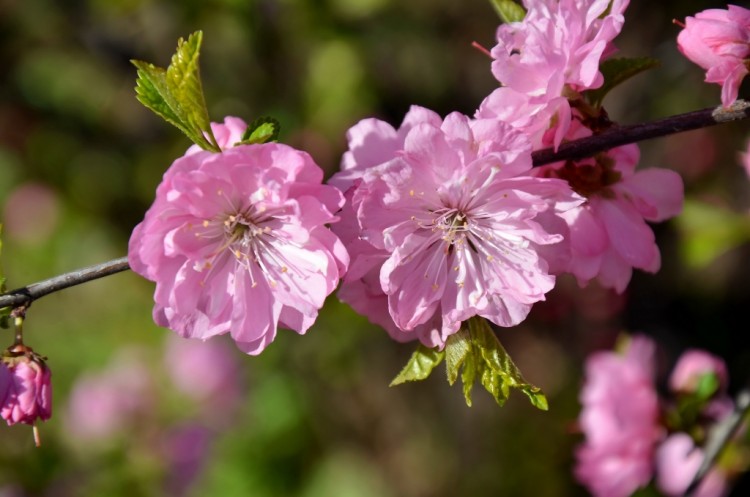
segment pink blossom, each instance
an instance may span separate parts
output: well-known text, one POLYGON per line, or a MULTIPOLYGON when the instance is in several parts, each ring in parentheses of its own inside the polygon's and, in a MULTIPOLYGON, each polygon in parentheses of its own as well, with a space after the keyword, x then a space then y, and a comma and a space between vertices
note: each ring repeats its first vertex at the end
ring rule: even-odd
MULTIPOLYGON (((215 153, 193 150, 173 163, 157 189, 156 200, 132 234, 129 247, 129 261, 133 270, 156 283, 154 318, 157 324, 168 327, 182 336, 205 339, 228 332, 244 352, 257 355, 274 339, 279 325, 305 333, 313 323, 325 299, 335 288, 348 263, 348 256, 342 244, 325 225, 336 221, 334 214, 343 205, 343 197, 337 189, 320 183, 324 174, 308 154, 280 144, 268 143, 257 145, 240 145, 215 153)), ((226 143, 233 143, 235 131, 226 129, 226 143)))
POLYGON ((503 87, 503 91, 492 95, 480 107, 479 117, 487 117, 491 114, 503 114, 506 100, 517 101, 518 97, 507 90, 527 96, 528 115, 544 117, 541 121, 546 128, 550 123, 547 114, 558 115, 557 121, 561 124, 553 145, 559 145, 570 119, 571 113, 567 98, 585 90, 601 87, 604 78, 599 70, 600 62, 615 51, 612 41, 619 33, 624 22, 623 14, 629 2, 624 0, 525 0, 527 13, 523 21, 499 25, 497 32, 497 44, 491 51, 493 58, 492 71, 503 87))
POLYGON ((0 416, 10 425, 21 423, 33 425, 37 419, 46 420, 51 417, 52 400, 51 383, 51 371, 40 356, 24 345, 15 345, 4 353, 0 362, 0 416))
MULTIPOLYGON (((587 199, 585 203, 560 215, 569 228, 568 243, 560 246, 560 250, 570 250, 566 271, 574 274, 582 286, 596 278, 603 286, 623 292, 631 278, 633 268, 655 273, 661 266, 660 254, 653 232, 645 221, 657 222, 665 220, 681 212, 684 194, 681 177, 673 171, 655 168, 636 171, 635 167, 639 159, 639 151, 636 145, 625 145, 585 160, 556 163, 537 169, 534 173, 546 177, 562 178, 569 182, 573 190, 587 199)), ((575 119, 566 138, 573 139, 591 135, 591 131, 575 119)))
MULTIPOLYGON (((680 432, 671 435, 660 445, 656 452, 656 485, 664 495, 672 497, 683 496, 698 470, 704 458, 703 450, 694 446, 693 439, 686 433, 680 432)), ((709 471, 695 491, 691 496, 698 497, 718 497, 726 494, 728 489, 726 479, 719 469, 715 468, 709 471)))
POLYGON ((97 373, 87 373, 77 379, 70 394, 65 419, 66 428, 75 440, 81 440, 87 443, 94 441, 103 441, 123 432, 126 427, 133 424, 153 408, 153 389, 152 374, 143 360, 132 350, 126 350, 117 355, 105 370, 97 373))
POLYGON ((653 474, 653 457, 655 445, 661 434, 658 423, 659 407, 654 382, 654 361, 655 343, 646 337, 634 336, 623 354, 608 351, 595 353, 586 360, 585 382, 580 397, 583 408, 579 418, 579 424, 586 438, 585 443, 577 449, 576 478, 597 497, 626 497, 649 482, 653 474))
POLYGON ((683 29, 677 37, 678 48, 689 59, 707 71, 705 81, 721 85, 722 89, 721 98, 723 106, 729 107, 737 98, 741 82, 750 70, 750 10, 734 5, 729 5, 727 10, 711 9, 700 12, 693 17, 687 17, 683 29))
POLYGON ((702 350, 696 349, 691 349, 684 352, 678 360, 669 378, 669 386, 671 390, 675 392, 692 393, 696 391, 700 379, 705 375, 710 374, 715 375, 719 383, 719 391, 725 391, 728 385, 728 374, 726 366, 724 362, 721 358, 702 350))
POLYGON ((348 205, 341 214, 343 221, 334 227, 352 255, 352 265, 338 296, 375 322, 382 324, 396 340, 420 340, 429 347, 443 346, 448 336, 458 331, 461 322, 477 314, 501 326, 513 326, 525 318, 533 303, 544 299, 544 294, 554 286, 554 277, 547 272, 547 263, 537 255, 538 246, 560 242, 561 236, 544 231, 537 218, 548 212, 568 209, 582 201, 561 181, 523 176, 531 169, 530 144, 524 134, 497 120, 470 121, 467 117, 454 112, 443 121, 430 111, 413 106, 399 131, 380 121, 366 120, 349 131, 350 149, 344 159, 343 172, 333 177, 332 183, 347 190, 348 205))

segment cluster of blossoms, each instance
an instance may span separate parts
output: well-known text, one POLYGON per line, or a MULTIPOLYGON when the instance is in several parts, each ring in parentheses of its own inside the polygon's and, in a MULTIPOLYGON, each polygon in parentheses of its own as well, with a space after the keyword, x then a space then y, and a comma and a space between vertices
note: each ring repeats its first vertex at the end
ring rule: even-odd
MULTIPOLYGON (((580 397, 583 408, 578 422, 587 440, 577 451, 576 478, 597 497, 626 497, 647 484, 655 477, 656 486, 664 496, 684 495, 704 459, 701 444, 705 439, 707 427, 721 421, 733 411, 734 403, 727 394, 728 374, 722 359, 701 350, 687 350, 677 361, 668 381, 669 398, 660 398, 655 387, 655 342, 643 336, 634 336, 622 352, 603 351, 594 354, 587 359, 585 382, 580 397)), ((729 469, 719 465, 709 472, 692 495, 703 497, 718 497, 726 494, 729 469)))
POLYGON ((627 285, 634 267, 655 273, 661 264, 653 233, 645 221, 660 221, 678 214, 682 206, 683 191, 680 177, 670 170, 635 171, 639 151, 635 145, 618 148, 583 161, 569 161, 531 170, 530 151, 602 131, 601 111, 587 106, 581 93, 603 85, 599 62, 614 52, 612 41, 621 29, 626 2, 530 0, 524 3, 528 11, 523 21, 500 25, 494 49, 492 71, 502 85, 481 103, 474 119, 455 113, 442 120, 431 111, 413 106, 398 130, 377 119, 364 119, 348 132, 349 148, 332 183, 346 193, 347 205, 334 229, 349 250, 352 262, 338 296, 401 341, 417 339, 429 347, 440 346, 469 316, 482 316, 503 327, 518 324, 554 284, 554 275, 569 271, 584 285, 593 279, 622 293, 627 285))
POLYGON ((330 185, 321 185, 322 173, 307 154, 279 144, 238 145, 246 124, 233 117, 212 126, 222 151, 216 154, 194 148, 173 163, 157 190, 157 199, 131 237, 128 260, 135 271, 156 283, 154 319, 185 337, 206 338, 229 331, 245 353, 258 354, 274 339, 278 324, 303 333, 310 327, 325 299, 343 278, 339 297, 401 341, 418 339, 428 347, 441 347, 471 316, 481 316, 500 326, 513 326, 525 319, 532 305, 553 288, 556 274, 572 272, 583 286, 593 279, 622 293, 630 280, 633 267, 655 273, 660 267, 659 251, 647 221, 660 221, 676 215, 682 207, 682 182, 675 172, 660 170, 635 171, 639 151, 634 144, 604 152, 590 159, 560 163, 532 170, 531 151, 597 133, 610 125, 603 110, 587 104, 584 93, 604 84, 599 63, 616 51, 612 42, 622 28, 627 0, 526 0, 524 20, 499 26, 491 70, 502 85, 482 102, 473 119, 455 112, 443 119, 428 109, 413 106, 398 129, 377 119, 365 119, 348 131, 349 149, 330 185))
POLYGON ((16 344, 3 352, 0 362, 0 416, 10 425, 21 423, 32 425, 39 419, 46 420, 50 418, 52 404, 51 383, 51 373, 43 358, 34 352, 31 348, 21 344, 16 344))

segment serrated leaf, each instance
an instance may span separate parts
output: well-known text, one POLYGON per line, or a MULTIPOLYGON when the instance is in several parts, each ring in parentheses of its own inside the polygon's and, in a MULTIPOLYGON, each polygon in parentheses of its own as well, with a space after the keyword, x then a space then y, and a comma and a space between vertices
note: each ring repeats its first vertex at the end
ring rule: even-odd
POLYGON ((166 82, 180 109, 183 118, 191 129, 201 132, 205 132, 211 144, 218 151, 220 150, 210 127, 210 122, 201 82, 199 66, 199 57, 202 40, 202 31, 197 31, 189 36, 187 40, 179 39, 177 49, 166 72, 166 82))
MULTIPOLYGON (((473 384, 478 378, 481 385, 491 394, 501 407, 509 397, 511 388, 518 389, 528 397, 533 406, 546 411, 549 407, 546 398, 539 388, 526 381, 485 320, 474 316, 466 323, 462 324, 462 330, 448 338, 445 349, 446 357, 446 367, 463 367, 462 375, 463 390, 467 405, 471 406, 471 392, 473 384)), ((452 374, 458 374, 449 370, 448 374, 450 382, 452 374)))
POLYGON ((166 70, 146 62, 135 60, 131 61, 137 69, 136 94, 138 101, 168 122, 182 131, 186 136, 203 149, 216 152, 220 151, 212 132, 201 85, 198 64, 202 33, 198 31, 189 37, 186 43, 182 38, 178 42, 177 50, 172 58, 172 62, 166 70))
POLYGON ((132 60, 133 65, 137 67, 136 96, 138 101, 168 122, 178 128, 194 142, 200 145, 199 141, 205 142, 205 138, 201 135, 196 135, 186 122, 185 123, 179 114, 179 106, 168 88, 166 81, 166 70, 142 61, 132 60))
POLYGON ((525 18, 526 12, 524 8, 513 0, 490 0, 491 3, 501 19, 504 23, 519 22, 525 18))
POLYGON ((241 140, 238 144, 256 144, 265 143, 278 140, 280 129, 280 124, 276 119, 269 117, 260 117, 252 122, 247 128, 241 140))
POLYGON ((390 386, 395 386, 410 381, 418 381, 426 379, 431 373, 434 368, 442 361, 445 355, 443 351, 428 348, 424 345, 420 344, 400 373, 391 381, 390 386))
MULTIPOLYGON (((448 382, 452 386, 458 377, 462 365, 471 351, 471 337, 467 330, 463 328, 449 338, 450 347, 445 347, 446 363, 446 371, 448 382)), ((472 365, 472 371, 474 370, 472 365)))
POLYGON ((589 102, 596 107, 600 107, 605 96, 613 89, 634 76, 649 69, 659 66, 660 62, 656 59, 648 57, 640 57, 636 58, 615 58, 606 60, 600 64, 600 70, 604 79, 603 85, 599 88, 591 90, 585 91, 584 94, 589 102))

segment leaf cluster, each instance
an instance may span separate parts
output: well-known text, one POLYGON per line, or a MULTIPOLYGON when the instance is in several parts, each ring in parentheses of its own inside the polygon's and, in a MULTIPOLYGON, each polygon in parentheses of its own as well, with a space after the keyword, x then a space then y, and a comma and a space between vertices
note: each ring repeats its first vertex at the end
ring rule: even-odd
POLYGON ((472 406, 471 392, 477 380, 493 397, 500 406, 504 405, 510 395, 511 388, 519 390, 526 395, 534 406, 542 410, 548 410, 547 400, 541 389, 527 382, 484 318, 474 317, 465 322, 457 333, 449 337, 444 350, 430 349, 422 345, 418 347, 404 368, 392 382, 391 387, 408 381, 416 381, 426 379, 435 367, 445 358, 448 383, 453 385, 460 375, 462 381, 463 391, 467 405, 472 406))

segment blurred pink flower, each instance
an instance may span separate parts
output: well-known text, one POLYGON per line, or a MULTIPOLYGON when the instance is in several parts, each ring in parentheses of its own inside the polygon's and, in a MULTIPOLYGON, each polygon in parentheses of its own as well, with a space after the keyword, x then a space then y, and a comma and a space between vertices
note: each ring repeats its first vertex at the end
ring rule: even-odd
MULTIPOLYGON (((267 143, 260 145, 240 145, 215 153, 192 149, 173 163, 157 189, 156 200, 132 234, 129 247, 129 261, 133 270, 156 283, 154 318, 157 324, 168 327, 182 336, 205 339, 228 332, 244 352, 257 355, 274 339, 279 325, 305 333, 313 323, 325 299, 335 288, 348 263, 348 256, 342 244, 325 225, 338 219, 334 216, 343 203, 343 197, 337 189, 320 183, 324 174, 308 154, 280 144, 267 143)), ((231 144, 236 138, 238 126, 235 119, 226 125, 226 143, 231 144)), ((213 126, 222 137, 222 125, 213 126)))
POLYGON ((138 417, 152 409, 153 397, 152 375, 146 365, 133 350, 125 350, 118 355, 104 371, 94 374, 89 372, 76 380, 69 397, 65 419, 66 428, 74 440, 82 440, 87 443, 93 441, 103 441, 120 433, 129 425, 133 424, 138 417))
POLYGON ((529 141, 524 134, 497 120, 472 121, 456 112, 442 121, 431 111, 413 106, 399 131, 377 120, 365 120, 349 131, 350 150, 344 158, 343 170, 330 181, 346 191, 350 202, 341 215, 343 221, 333 228, 347 245, 352 257, 351 270, 343 281, 340 297, 375 322, 383 322, 386 308, 394 324, 385 327, 398 340, 420 339, 428 347, 443 346, 448 336, 458 331, 461 322, 477 314, 501 326, 512 326, 524 320, 533 303, 544 299, 544 294, 554 286, 554 277, 548 274, 546 262, 537 255, 538 246, 560 242, 561 236, 544 231, 537 218, 544 213, 568 209, 582 202, 563 181, 525 176, 531 168, 529 141))
POLYGON ((167 373, 177 390, 197 402, 210 417, 224 416, 230 413, 240 399, 239 365, 234 355, 234 351, 223 341, 211 341, 187 340, 171 335, 167 339, 164 361, 167 373))
POLYGON ((3 353, 0 363, 0 416, 10 425, 21 423, 33 425, 37 419, 46 420, 51 417, 52 402, 51 379, 51 371, 40 356, 24 345, 15 345, 3 353))
MULTIPOLYGON (((653 168, 635 171, 640 154, 637 145, 625 145, 588 159, 556 163, 535 170, 536 175, 565 179, 577 193, 587 198, 585 203, 560 215, 569 228, 568 243, 553 247, 547 251, 568 250, 567 267, 563 270, 574 274, 581 286, 596 278, 604 286, 622 293, 629 283, 633 268, 655 273, 661 266, 660 253, 652 230, 645 221, 659 222, 681 213, 684 195, 681 177, 672 170, 653 168)), ((566 138, 573 139, 591 135, 591 131, 574 119, 566 138)))
POLYGON ((703 350, 695 349, 691 349, 684 352, 678 360, 669 378, 669 387, 673 392, 690 393, 694 393, 702 376, 709 374, 715 375, 719 383, 719 392, 725 392, 728 385, 728 372, 725 363, 722 358, 709 353, 703 350))
MULTIPOLYGON (((698 470, 703 460, 704 455, 702 450, 694 445, 692 438, 686 433, 680 432, 671 435, 660 445, 656 452, 656 485, 664 495, 672 497, 683 496, 698 470)), ((718 497, 726 494, 728 489, 726 479, 718 468, 714 468, 709 471, 694 493, 690 493, 692 497, 718 497)))
POLYGON ((683 29, 677 37, 678 48, 689 59, 707 71, 705 82, 721 84, 722 88, 721 98, 723 106, 728 107, 736 100, 741 82, 750 70, 750 10, 734 5, 729 5, 727 10, 719 9, 711 9, 700 12, 693 17, 687 17, 683 29))
POLYGON ((577 461, 575 476, 595 497, 626 497, 649 482, 654 473, 653 460, 655 445, 662 433, 658 422, 659 410, 658 398, 654 383, 654 342, 644 336, 634 336, 623 354, 607 351, 594 353, 586 361, 585 381, 580 397, 583 408, 579 418, 579 424, 585 436, 585 443, 576 451, 577 461))

